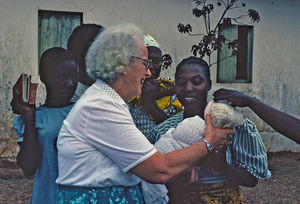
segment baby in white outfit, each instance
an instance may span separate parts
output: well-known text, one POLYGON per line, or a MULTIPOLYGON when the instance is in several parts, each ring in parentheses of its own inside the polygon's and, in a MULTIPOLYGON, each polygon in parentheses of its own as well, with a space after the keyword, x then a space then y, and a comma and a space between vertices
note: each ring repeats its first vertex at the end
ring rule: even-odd
MULTIPOLYGON (((177 149, 183 148, 195 143, 199 142, 204 137, 205 129, 205 122, 202 118, 197 115, 193 117, 187 118, 178 124, 176 128, 170 128, 154 145, 158 151, 164 154, 177 149)), ((212 118, 212 122, 214 127, 223 128, 233 128, 236 126, 243 124, 243 116, 230 105, 225 102, 216 102, 210 101, 206 107, 204 115, 210 114, 212 118)), ((156 204, 163 204, 168 202, 167 190, 164 184, 152 184, 142 181, 141 183, 143 195, 146 203, 156 204)))

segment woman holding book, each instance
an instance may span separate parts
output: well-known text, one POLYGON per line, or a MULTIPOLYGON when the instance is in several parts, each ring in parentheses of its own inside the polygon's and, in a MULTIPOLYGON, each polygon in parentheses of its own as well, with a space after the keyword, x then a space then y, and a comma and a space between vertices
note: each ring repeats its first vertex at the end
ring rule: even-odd
POLYGON ((29 176, 34 175, 34 184, 30 203, 47 203, 51 204, 55 203, 57 186, 54 182, 58 175, 57 160, 56 140, 63 121, 71 109, 74 104, 70 101, 76 89, 78 81, 78 74, 77 65, 74 60, 69 51, 62 48, 55 47, 47 50, 42 54, 39 67, 40 73, 40 79, 45 85, 47 93, 44 105, 40 106, 36 108, 34 104, 30 105, 24 102, 19 102, 19 95, 14 95, 11 104, 13 112, 19 115, 13 119, 14 128, 20 138, 18 142, 20 150, 17 156, 17 162, 25 174, 29 176))

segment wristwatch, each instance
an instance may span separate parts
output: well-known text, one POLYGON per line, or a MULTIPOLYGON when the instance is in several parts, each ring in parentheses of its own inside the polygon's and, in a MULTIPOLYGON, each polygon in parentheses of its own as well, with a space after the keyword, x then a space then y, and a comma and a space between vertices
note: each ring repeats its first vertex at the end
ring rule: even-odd
POLYGON ((203 139, 199 140, 207 144, 206 145, 206 146, 208 150, 208 152, 211 152, 213 150, 212 146, 207 140, 203 139))

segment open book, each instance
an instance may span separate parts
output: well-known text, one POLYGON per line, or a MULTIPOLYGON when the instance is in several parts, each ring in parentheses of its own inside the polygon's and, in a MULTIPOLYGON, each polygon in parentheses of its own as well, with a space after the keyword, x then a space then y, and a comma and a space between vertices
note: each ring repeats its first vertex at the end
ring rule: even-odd
POLYGON ((31 83, 31 75, 29 75, 22 73, 21 75, 13 87, 13 95, 16 95, 14 94, 19 93, 19 100, 30 104, 35 104, 37 87, 38 87, 38 83, 31 83))

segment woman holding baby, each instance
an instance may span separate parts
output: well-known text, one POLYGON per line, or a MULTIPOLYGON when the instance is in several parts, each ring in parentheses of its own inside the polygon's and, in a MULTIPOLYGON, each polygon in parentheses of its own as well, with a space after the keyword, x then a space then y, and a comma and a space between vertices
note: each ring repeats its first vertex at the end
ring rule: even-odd
MULTIPOLYGON (((228 139, 232 144, 227 147, 214 150, 211 151, 209 141, 206 148, 210 151, 209 155, 201 160, 196 167, 191 169, 191 172, 182 174, 173 181, 167 185, 170 199, 170 203, 243 203, 242 193, 239 189, 238 185, 253 187, 257 184, 258 179, 268 179, 271 175, 267 165, 267 157, 265 148, 260 136, 254 124, 245 117, 242 124, 234 128, 235 134, 230 136, 228 139)), ((207 95, 212 83, 210 77, 209 65, 202 59, 194 57, 183 59, 176 69, 175 80, 175 91, 178 98, 185 110, 177 114, 161 123, 154 129, 152 138, 156 138, 156 142, 171 128, 175 128, 182 121, 186 118, 192 117, 197 115, 204 120, 204 111, 207 104, 207 95)), ((188 127, 185 134, 188 135, 191 130, 188 127)))
MULTIPOLYGON (((96 82, 88 88, 76 103, 64 121, 57 140, 59 176, 56 181, 58 188, 56 203, 145 203, 139 185, 141 179, 153 183, 167 183, 209 154, 204 142, 199 142, 182 149, 163 154, 158 151, 135 126, 126 103, 133 96, 140 95, 144 81, 152 75, 149 69, 151 63, 148 59, 148 51, 142 41, 144 33, 136 26, 132 24, 123 24, 108 28, 102 32, 101 37, 97 37, 89 49, 86 59, 87 74, 96 82)), ((233 130, 214 128, 208 117, 204 139, 211 143, 213 148, 220 145, 224 145, 227 135, 234 132, 233 130)))

